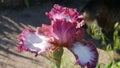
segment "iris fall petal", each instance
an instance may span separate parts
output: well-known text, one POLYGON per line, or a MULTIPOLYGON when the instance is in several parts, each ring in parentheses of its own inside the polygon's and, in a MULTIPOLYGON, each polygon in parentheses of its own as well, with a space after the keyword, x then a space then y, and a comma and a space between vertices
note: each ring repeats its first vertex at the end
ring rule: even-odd
POLYGON ((87 66, 87 68, 95 68, 97 64, 98 60, 98 53, 96 48, 92 43, 88 42, 84 43, 86 44, 79 43, 81 42, 78 42, 74 43, 72 48, 70 48, 70 49, 75 56, 77 61, 76 60, 76 64, 82 65, 80 66, 83 67, 87 66))
POLYGON ((38 34, 37 32, 29 29, 25 29, 20 35, 18 38, 18 39, 20 42, 18 45, 19 50, 22 51, 24 50, 36 53, 37 54, 38 54, 47 50, 47 48, 48 50, 51 45, 48 41, 48 38, 46 36, 38 34))

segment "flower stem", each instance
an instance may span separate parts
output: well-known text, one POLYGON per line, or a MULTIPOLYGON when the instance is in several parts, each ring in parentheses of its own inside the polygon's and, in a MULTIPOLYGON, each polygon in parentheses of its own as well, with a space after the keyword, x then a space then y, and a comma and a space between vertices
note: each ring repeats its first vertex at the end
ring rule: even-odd
POLYGON ((56 46, 58 47, 54 47, 49 53, 49 56, 56 65, 57 68, 60 68, 62 55, 63 55, 63 47, 56 46))

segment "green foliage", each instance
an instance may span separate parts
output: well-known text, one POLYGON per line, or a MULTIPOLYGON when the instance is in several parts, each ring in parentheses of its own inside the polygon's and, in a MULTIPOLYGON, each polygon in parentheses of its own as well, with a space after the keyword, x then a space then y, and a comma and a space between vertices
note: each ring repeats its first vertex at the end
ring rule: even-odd
POLYGON ((114 27, 115 30, 113 34, 113 40, 114 44, 112 45, 115 47, 111 48, 111 45, 112 47, 111 43, 106 43, 106 40, 110 40, 104 35, 104 32, 103 34, 101 28, 98 28, 96 24, 91 25, 91 33, 94 38, 101 39, 103 41, 101 42, 103 46, 104 44, 106 46, 106 50, 112 49, 116 49, 114 50, 119 49, 120 49, 120 35, 119 37, 118 33, 120 30, 120 24, 118 23, 116 23, 114 27))
POLYGON ((106 47, 106 51, 108 51, 112 50, 111 44, 108 44, 106 47))
POLYGON ((91 35, 95 38, 100 39, 102 37, 104 40, 104 36, 102 36, 102 32, 100 27, 97 26, 97 24, 92 24, 90 28, 91 28, 91 35))
POLYGON ((110 63, 106 64, 102 67, 102 65, 101 64, 97 64, 99 65, 95 68, 120 68, 120 60, 119 62, 115 62, 111 61, 110 63))
POLYGON ((101 28, 97 28, 97 24, 96 26, 95 24, 91 26, 91 30, 93 30, 91 32, 93 33, 91 33, 93 37, 98 37, 97 40, 98 38, 102 40, 101 44, 104 45, 104 46, 106 50, 109 54, 109 55, 111 58, 111 62, 107 64, 104 65, 100 64, 97 65, 97 68, 120 68, 120 60, 116 62, 113 58, 114 54, 115 51, 116 53, 116 50, 120 50, 120 36, 118 34, 120 30, 120 24, 118 23, 116 23, 114 27, 115 32, 114 30, 113 35, 113 40, 114 44, 108 43, 106 43, 106 40, 110 40, 102 33, 101 28), (109 53, 109 51, 112 51, 112 53, 109 53), (112 47, 113 45, 113 49, 112 47))
POLYGON ((113 66, 113 62, 112 61, 103 68, 111 68, 113 66))
POLYGON ((115 30, 113 36, 114 44, 114 48, 115 50, 120 49, 120 35, 119 37, 118 33, 120 30, 120 24, 118 23, 116 23, 114 27, 115 30))
POLYGON ((61 68, 81 68, 79 67, 81 66, 77 65, 74 64, 76 59, 75 58, 73 54, 68 50, 65 48, 63 49, 65 50, 63 56, 62 57, 61 64, 61 68))
POLYGON ((101 65, 99 63, 96 68, 101 68, 101 65))
POLYGON ((29 7, 30 5, 29 0, 24 0, 24 3, 26 7, 29 7))

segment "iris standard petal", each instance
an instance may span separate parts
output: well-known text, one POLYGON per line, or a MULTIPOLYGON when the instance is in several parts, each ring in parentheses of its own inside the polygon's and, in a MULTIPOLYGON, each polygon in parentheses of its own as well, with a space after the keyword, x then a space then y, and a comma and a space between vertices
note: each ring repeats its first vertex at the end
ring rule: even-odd
POLYGON ((84 29, 82 28, 76 28, 77 23, 73 23, 67 22, 64 20, 65 21, 57 20, 52 24, 52 31, 51 35, 54 39, 53 43, 54 42, 58 42, 56 43, 59 44, 61 46, 69 47, 68 43, 69 44, 71 44, 73 42, 83 38, 84 36, 84 29))
POLYGON ((55 4, 53 8, 52 8, 50 12, 46 12, 46 14, 49 18, 51 21, 62 20, 66 20, 67 22, 74 23, 81 23, 81 24, 85 22, 82 22, 83 18, 83 14, 82 16, 78 11, 77 13, 77 9, 70 8, 59 6, 61 5, 55 4))

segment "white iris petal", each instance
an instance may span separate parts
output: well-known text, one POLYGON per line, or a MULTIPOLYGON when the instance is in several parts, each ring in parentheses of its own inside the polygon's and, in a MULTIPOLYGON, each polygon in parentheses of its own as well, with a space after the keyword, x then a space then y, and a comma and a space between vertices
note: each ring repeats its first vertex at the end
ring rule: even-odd
POLYGON ((52 45, 48 42, 48 38, 46 36, 40 35, 36 33, 31 33, 31 32, 25 36, 24 44, 32 51, 45 51, 47 47, 48 49, 48 47, 52 45))
POLYGON ((66 21, 72 22, 72 21, 69 15, 66 15, 62 13, 58 14, 53 15, 54 20, 58 19, 62 19, 60 20, 65 19, 66 19, 66 21))
POLYGON ((93 59, 94 53, 92 53, 89 47, 83 45, 79 42, 78 42, 76 43, 75 43, 73 48, 72 49, 74 53, 78 56, 78 61, 82 62, 80 63, 84 65, 85 64, 88 62, 91 63, 92 60, 95 60, 93 59))

